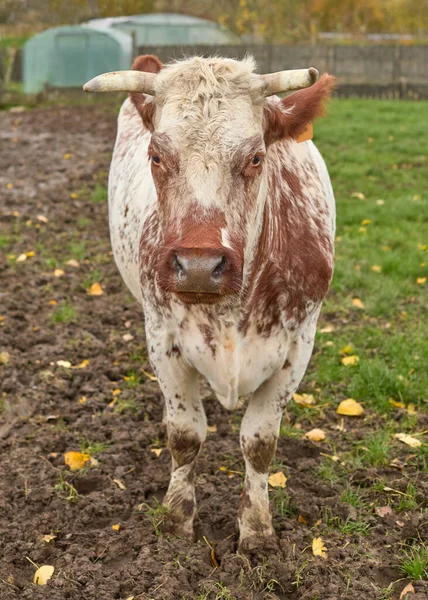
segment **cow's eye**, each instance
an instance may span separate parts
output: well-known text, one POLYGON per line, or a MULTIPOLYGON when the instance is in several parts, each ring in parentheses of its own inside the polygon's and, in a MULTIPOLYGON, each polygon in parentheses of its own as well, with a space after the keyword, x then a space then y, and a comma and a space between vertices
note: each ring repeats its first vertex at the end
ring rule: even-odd
POLYGON ((156 165, 160 165, 161 161, 160 157, 157 155, 152 155, 151 158, 153 164, 156 165))
POLYGON ((258 166, 260 165, 262 161, 262 157, 260 155, 256 154, 253 158, 251 163, 253 167, 254 166, 258 166))

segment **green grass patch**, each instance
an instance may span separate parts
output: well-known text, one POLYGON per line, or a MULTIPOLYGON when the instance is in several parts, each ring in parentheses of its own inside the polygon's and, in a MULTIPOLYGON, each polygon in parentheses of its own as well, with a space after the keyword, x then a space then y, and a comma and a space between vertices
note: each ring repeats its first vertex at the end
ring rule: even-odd
POLYGON ((106 202, 108 198, 108 191, 106 187, 101 185, 97 184, 94 190, 91 195, 91 201, 94 203, 99 203, 106 202))
POLYGON ((405 552, 400 562, 400 571, 406 576, 412 580, 428 580, 428 547, 422 543, 412 547, 405 552))
POLYGON ((77 322, 78 318, 78 313, 73 307, 71 303, 67 301, 63 305, 56 308, 52 315, 51 319, 53 323, 60 323, 65 324, 77 322))
POLYGON ((335 100, 331 103, 328 117, 317 122, 315 128, 315 141, 325 159, 330 172, 337 203, 337 226, 335 271, 330 293, 322 312, 320 329, 328 323, 334 325, 334 333, 317 334, 314 356, 307 379, 315 380, 325 398, 333 399, 340 394, 355 398, 371 410, 384 414, 394 411, 389 399, 422 408, 428 386, 428 346, 424 329, 421 325, 428 317, 428 191, 426 187, 426 175, 428 167, 428 138, 421 135, 421 124, 425 119, 427 102, 417 103, 353 99, 349 100, 335 100), (350 344, 354 347, 352 352, 360 358, 358 364, 350 367, 342 364, 340 350, 350 344), (351 303, 354 298, 360 299, 365 308, 357 308, 351 303))

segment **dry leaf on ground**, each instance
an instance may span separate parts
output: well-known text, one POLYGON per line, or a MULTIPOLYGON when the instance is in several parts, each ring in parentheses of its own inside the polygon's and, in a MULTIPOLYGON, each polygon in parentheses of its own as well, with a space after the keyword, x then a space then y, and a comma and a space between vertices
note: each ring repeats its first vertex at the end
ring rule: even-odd
POLYGON ((383 518, 384 517, 387 515, 388 515, 392 514, 392 510, 390 506, 384 506, 382 507, 375 507, 375 510, 376 514, 383 518))
POLYGON ((399 600, 403 600, 404 599, 406 595, 411 593, 414 594, 415 592, 415 590, 411 582, 409 584, 405 586, 405 587, 402 591, 399 597, 399 600))
POLYGON ((56 535, 51 534, 47 534, 42 536, 43 542, 44 540, 47 544, 48 543, 54 539, 58 538, 57 537, 56 535))
POLYGON ((321 537, 317 537, 319 538, 314 538, 312 544, 312 551, 314 555, 315 556, 319 556, 323 558, 327 558, 327 550, 321 537))
POLYGON ((117 531, 121 530, 120 529, 120 525, 119 523, 117 524, 113 524, 112 526, 112 530, 117 531))
POLYGON ((315 404, 315 399, 313 395, 304 393, 303 394, 299 394, 295 393, 294 395, 293 393, 293 398, 294 402, 300 405, 307 406, 315 404))
POLYGON ((99 296, 103 294, 104 292, 100 284, 101 283, 95 282, 97 283, 92 284, 89 289, 88 291, 88 295, 95 296, 99 296))
POLYGON ((364 309, 364 305, 362 301, 358 298, 354 298, 352 301, 352 305, 358 308, 363 309, 364 309))
POLYGON ((285 476, 283 472, 278 472, 270 475, 268 479, 268 482, 271 487, 274 487, 285 488, 286 486, 287 477, 285 476))
POLYGON ((34 584, 42 586, 46 584, 51 578, 54 572, 54 567, 50 565, 44 565, 37 569, 34 575, 33 582, 34 584))
POLYGON ((158 457, 159 457, 162 452, 163 449, 161 448, 152 448, 151 451, 152 452, 158 457))
POLYGON ((64 454, 64 460, 65 464, 69 466, 72 471, 81 470, 90 459, 89 455, 85 453, 70 451, 64 454))
POLYGON ((305 438, 306 437, 312 441, 317 442, 324 440, 326 436, 325 432, 321 429, 317 428, 315 428, 305 434, 305 438))
POLYGON ((113 482, 122 490, 126 490, 126 486, 125 485, 121 480, 117 479, 113 479, 113 482))
POLYGON ((54 276, 58 278, 64 275, 65 274, 64 270, 58 268, 54 270, 54 276))
POLYGON ((78 261, 74 259, 71 259, 65 262, 66 265, 76 268, 78 268, 80 265, 78 261))
POLYGON ((393 436, 402 442, 414 448, 419 447, 423 444, 416 438, 410 435, 402 433, 398 433, 393 436))
POLYGON ((56 364, 61 367, 66 368, 68 368, 67 369, 72 367, 71 363, 69 361, 59 360, 55 362, 57 363, 56 364))
POLYGON ((359 416, 364 413, 364 409, 360 403, 351 398, 342 401, 339 405, 336 412, 341 415, 352 416, 359 416))
POLYGON ((341 359, 342 364, 346 366, 351 366, 356 365, 359 361, 359 357, 356 355, 352 355, 350 356, 346 356, 341 359))

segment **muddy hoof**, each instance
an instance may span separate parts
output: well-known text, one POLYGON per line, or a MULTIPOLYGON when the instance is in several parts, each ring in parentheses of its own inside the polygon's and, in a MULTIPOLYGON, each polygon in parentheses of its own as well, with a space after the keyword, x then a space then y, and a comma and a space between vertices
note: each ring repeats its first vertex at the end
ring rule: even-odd
POLYGON ((239 540, 238 548, 238 552, 242 554, 259 555, 267 555, 279 552, 280 548, 277 536, 273 533, 265 536, 256 535, 243 538, 239 540))

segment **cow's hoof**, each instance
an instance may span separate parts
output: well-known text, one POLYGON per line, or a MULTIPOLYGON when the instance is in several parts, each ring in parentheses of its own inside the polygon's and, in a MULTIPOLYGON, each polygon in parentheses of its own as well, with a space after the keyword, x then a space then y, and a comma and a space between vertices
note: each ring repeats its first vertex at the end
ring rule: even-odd
POLYGON ((272 531, 270 531, 265 534, 257 534, 240 537, 238 545, 238 552, 242 554, 259 555, 267 555, 279 552, 279 545, 277 535, 272 531))
POLYGON ((195 537, 193 525, 193 521, 181 521, 177 519, 172 515, 168 515, 165 522, 164 529, 165 533, 168 533, 178 537, 180 537, 190 541, 194 541, 195 537))

